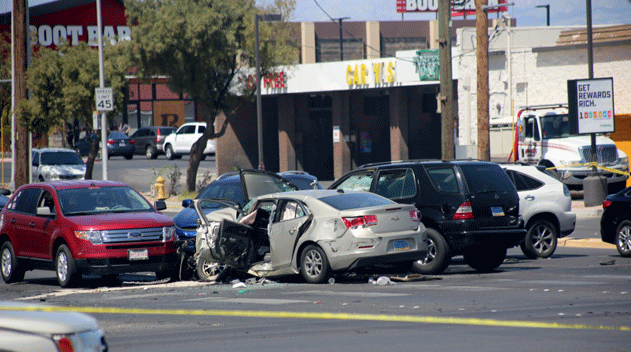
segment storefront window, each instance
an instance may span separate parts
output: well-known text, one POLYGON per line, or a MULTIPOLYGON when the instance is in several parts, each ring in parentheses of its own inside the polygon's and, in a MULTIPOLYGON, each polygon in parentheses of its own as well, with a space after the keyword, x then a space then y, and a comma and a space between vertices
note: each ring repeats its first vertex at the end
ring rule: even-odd
POLYGON ((134 130, 139 128, 138 123, 138 105, 136 104, 129 104, 127 105, 128 125, 129 125, 131 130, 134 130))
POLYGON ((154 126, 153 125, 153 113, 152 102, 150 101, 144 101, 140 102, 140 127, 154 126))
POLYGON ((192 101, 186 101, 184 102, 185 116, 185 122, 192 122, 196 121, 195 114, 195 109, 194 102, 192 101))

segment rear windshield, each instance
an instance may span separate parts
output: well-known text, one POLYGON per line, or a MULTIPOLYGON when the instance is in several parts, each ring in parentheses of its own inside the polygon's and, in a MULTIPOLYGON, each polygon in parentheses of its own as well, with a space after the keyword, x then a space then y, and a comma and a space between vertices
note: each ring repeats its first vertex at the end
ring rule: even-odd
POLYGON ((41 152, 41 165, 83 165, 84 163, 78 153, 71 151, 67 152, 41 152))
MULTIPOLYGON (((243 197, 242 190, 240 182, 236 181, 237 182, 213 182, 196 197, 196 199, 217 198, 227 199, 238 202, 243 207, 243 197)), ((202 207, 218 208, 225 207, 221 204, 217 203, 208 203, 207 205, 202 207)))
POLYGON ((159 128, 158 130, 160 135, 167 135, 175 131, 175 128, 159 128))
POLYGON ((515 188, 508 176, 498 165, 489 164, 460 165, 470 190, 474 193, 479 193, 499 191, 515 191, 515 188))
POLYGON ((320 198, 318 199, 338 210, 344 210, 362 208, 392 204, 396 204, 395 202, 375 194, 369 193, 346 193, 320 198))

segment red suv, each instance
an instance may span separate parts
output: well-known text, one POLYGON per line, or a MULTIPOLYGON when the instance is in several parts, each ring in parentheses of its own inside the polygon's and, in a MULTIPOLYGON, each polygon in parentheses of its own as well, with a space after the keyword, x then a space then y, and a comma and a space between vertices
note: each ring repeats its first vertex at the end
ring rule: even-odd
POLYGON ((3 280, 9 283, 23 280, 25 271, 37 269, 55 270, 59 284, 63 287, 73 286, 80 281, 82 274, 96 274, 104 276, 114 276, 120 273, 153 271, 159 279, 177 277, 177 262, 175 228, 172 219, 158 211, 166 208, 164 201, 159 201, 153 206, 137 191, 123 183, 111 181, 86 180, 82 181, 64 181, 29 184, 18 188, 2 211, 0 217, 0 267, 3 280))

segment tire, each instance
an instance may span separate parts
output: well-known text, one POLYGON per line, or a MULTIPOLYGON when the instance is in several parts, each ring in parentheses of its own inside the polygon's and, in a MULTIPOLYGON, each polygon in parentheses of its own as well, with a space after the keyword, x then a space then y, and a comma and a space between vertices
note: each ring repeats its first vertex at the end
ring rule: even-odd
POLYGON ((133 158, 133 152, 132 154, 128 154, 124 155, 125 159, 130 160, 133 158))
POLYGON ((146 150, 145 154, 147 159, 156 159, 157 157, 157 151, 150 145, 149 144, 146 148, 146 150))
POLYGON ((438 231, 431 228, 427 228, 428 253, 424 259, 416 261, 412 263, 412 269, 418 273, 427 274, 440 274, 446 270, 450 263, 451 259, 451 254, 449 246, 446 241, 438 231))
POLYGON ((59 247, 56 254, 55 259, 55 266, 57 277, 58 282, 62 288, 75 287, 81 278, 81 274, 77 272, 77 269, 73 258, 71 252, 68 247, 64 244, 59 247))
POLYGON ((166 157, 168 160, 172 160, 175 159, 175 156, 172 148, 171 145, 167 145, 165 148, 165 153, 166 157))
POLYGON ((18 261, 11 243, 7 241, 3 243, 3 244, 0 250, 0 269, 2 277, 5 283, 21 282, 24 279, 25 271, 23 268, 18 265, 18 261))
POLYGON ((216 281, 221 274, 222 274, 225 269, 225 265, 222 265, 207 259, 200 258, 196 266, 196 273, 199 281, 206 282, 211 282, 216 281))
POLYGON ((319 247, 315 245, 308 245, 302 253, 300 265, 302 277, 309 283, 323 283, 330 277, 330 268, 328 260, 323 250, 319 247))
POLYGON ((615 243, 618 251, 621 256, 626 257, 631 257, 631 221, 627 220, 621 222, 616 231, 615 239, 615 243))
POLYGON ((491 272, 502 264, 506 256, 507 249, 502 247, 483 246, 470 249, 464 252, 463 256, 466 263, 474 269, 480 272, 491 272))
POLYGON ((553 254, 557 246, 558 236, 556 228, 548 221, 543 219, 539 219, 532 222, 529 227, 524 240, 520 245, 522 251, 529 259, 544 258, 548 258, 553 254))

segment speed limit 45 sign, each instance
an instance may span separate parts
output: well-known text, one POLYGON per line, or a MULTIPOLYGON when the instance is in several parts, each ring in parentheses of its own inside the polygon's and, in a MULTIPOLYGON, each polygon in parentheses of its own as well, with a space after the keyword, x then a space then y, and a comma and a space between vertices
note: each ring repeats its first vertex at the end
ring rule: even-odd
POLYGON ((96 111, 114 111, 113 93, 112 88, 95 88, 96 111))

